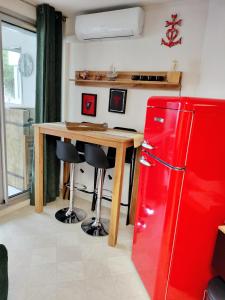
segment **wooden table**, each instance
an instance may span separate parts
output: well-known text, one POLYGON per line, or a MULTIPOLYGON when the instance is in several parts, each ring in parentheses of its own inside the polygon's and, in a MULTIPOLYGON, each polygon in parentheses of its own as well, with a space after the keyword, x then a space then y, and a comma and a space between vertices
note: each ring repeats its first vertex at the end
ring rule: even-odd
MULTIPOLYGON (((116 158, 114 176, 114 182, 112 196, 112 201, 110 223, 108 243, 111 246, 115 246, 117 242, 118 229, 119 225, 120 207, 123 178, 126 149, 129 147, 134 145, 134 138, 107 134, 107 132, 85 131, 75 131, 69 130, 61 123, 45 123, 43 124, 34 124, 34 136, 35 158, 35 210, 39 213, 43 212, 43 174, 44 176, 43 167, 43 153, 44 135, 48 135, 60 137, 69 140, 77 140, 87 142, 104 146, 116 148, 116 158)), ((136 207, 136 201, 139 172, 139 165, 140 147, 138 147, 136 153, 136 158, 132 196, 131 201, 130 220, 131 224, 134 224, 134 218, 136 207)))
POLYGON ((222 225, 217 228, 225 235, 225 225, 222 225))

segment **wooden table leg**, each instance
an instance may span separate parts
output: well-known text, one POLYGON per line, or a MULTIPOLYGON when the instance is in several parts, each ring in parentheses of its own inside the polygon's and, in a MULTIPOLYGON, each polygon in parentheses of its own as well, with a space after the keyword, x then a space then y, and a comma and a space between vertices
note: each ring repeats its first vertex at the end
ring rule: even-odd
POLYGON ((138 186, 140 170, 140 163, 141 147, 138 147, 136 151, 135 165, 134 174, 133 184, 131 200, 130 213, 129 217, 130 223, 134 225, 135 221, 135 217, 137 202, 138 186))
POLYGON ((41 132, 40 134, 40 130, 37 126, 34 129, 34 137, 35 157, 35 211, 39 213, 43 212, 43 190, 44 192, 43 185, 43 178, 44 174, 43 169, 44 168, 43 163, 43 152, 44 136, 41 132))
POLYGON ((113 247, 116 246, 117 241, 118 229, 119 225, 120 209, 121 196, 123 183, 124 166, 125 160, 126 148, 122 145, 119 145, 116 149, 116 158, 114 176, 114 183, 112 195, 112 205, 111 209, 110 228, 109 233, 108 244, 113 247))

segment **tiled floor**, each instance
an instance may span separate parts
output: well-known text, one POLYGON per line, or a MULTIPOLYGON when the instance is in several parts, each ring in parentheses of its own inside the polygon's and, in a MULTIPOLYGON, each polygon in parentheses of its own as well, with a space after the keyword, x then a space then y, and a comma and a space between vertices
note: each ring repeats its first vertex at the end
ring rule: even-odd
MULTIPOLYGON (((121 223, 117 248, 112 248, 107 245, 107 238, 95 238, 87 235, 82 232, 79 224, 66 225, 55 220, 54 215, 55 211, 65 205, 65 201, 61 200, 57 201, 47 206, 43 214, 36 214, 33 207, 26 207, 15 212, 0 219, 0 243, 4 243, 8 247, 9 261, 9 300, 91 300, 129 300, 148 300, 149 298, 135 270, 130 258, 131 254, 132 234, 132 226, 125 227, 125 216, 121 216, 121 223)), ((83 200, 78 200, 77 204, 87 211, 90 211, 90 202, 83 200)), ((109 213, 109 209, 103 209, 103 213, 106 217, 109 213)))

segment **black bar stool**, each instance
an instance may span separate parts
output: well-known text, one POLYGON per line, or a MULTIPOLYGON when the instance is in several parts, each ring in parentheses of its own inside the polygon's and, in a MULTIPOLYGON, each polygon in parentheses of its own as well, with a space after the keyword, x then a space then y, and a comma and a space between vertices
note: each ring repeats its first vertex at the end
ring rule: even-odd
MULTIPOLYGON (((80 161, 79 163, 81 163, 85 162, 85 144, 90 144, 82 141, 76 141, 75 147, 79 155, 80 161)), ((80 191, 83 192, 85 192, 87 188, 87 186, 83 184, 79 184, 78 182, 75 182, 75 188, 80 191)), ((66 184, 66 188, 64 194, 62 195, 63 199, 64 199, 70 196, 67 196, 69 185, 70 177, 68 177, 68 180, 66 184)), ((83 173, 84 172, 83 169, 81 169, 79 170, 83 173)), ((81 122, 84 123, 86 122, 81 122)))
POLYGON ((76 163, 80 163, 84 161, 79 155, 74 145, 70 143, 66 143, 61 141, 57 141, 56 154, 58 159, 59 159, 65 162, 70 163, 70 198, 69 207, 61 209, 60 210, 56 212, 55 216, 58 221, 65 223, 77 223, 85 219, 86 217, 86 213, 84 210, 77 208, 74 207, 74 181, 75 165, 76 163))
MULTIPOLYGON (((126 164, 129 164, 129 179, 128 200, 128 204, 126 204, 120 203, 122 204, 120 205, 127 206, 127 212, 126 225, 129 225, 129 219, 130 207, 132 191, 133 184, 134 170, 134 169, 136 150, 132 145, 131 147, 127 148, 126 152, 125 161, 126 164)), ((107 154, 107 157, 109 164, 108 170, 115 167, 116 152, 116 149, 109 146, 107 154)), ((114 127, 114 129, 123 130, 131 132, 137 132, 135 129, 122 127, 114 127)), ((92 203, 92 212, 93 210, 94 212, 97 199, 96 195, 94 191, 92 203)), ((94 190, 95 192, 96 187, 96 179, 97 173, 95 170, 94 185, 94 190)), ((108 197, 103 197, 103 199, 108 200, 112 200, 108 198, 106 198, 108 197)))
POLYGON ((95 145, 86 144, 85 147, 85 156, 86 162, 92 166, 96 169, 98 174, 97 183, 98 188, 96 189, 98 190, 97 194, 96 213, 96 217, 91 218, 84 221, 81 225, 82 230, 86 233, 93 236, 103 236, 108 235, 109 221, 109 220, 101 218, 101 210, 102 194, 104 179, 107 167, 108 169, 109 167, 109 163, 107 157, 105 153, 99 146, 95 145))
POLYGON ((206 296, 207 294, 206 300, 221 300, 225 299, 225 284, 224 280, 220 277, 216 277, 211 280, 210 281, 208 285, 207 292, 206 296))

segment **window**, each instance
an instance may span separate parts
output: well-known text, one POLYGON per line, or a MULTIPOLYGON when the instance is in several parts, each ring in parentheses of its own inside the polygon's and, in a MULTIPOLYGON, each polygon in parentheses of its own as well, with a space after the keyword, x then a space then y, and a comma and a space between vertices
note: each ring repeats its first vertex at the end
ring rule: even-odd
POLYGON ((8 198, 12 197, 29 190, 31 181, 31 167, 33 148, 33 132, 32 123, 34 119, 35 111, 35 98, 36 76, 36 33, 12 24, 1 22, 2 40, 2 53, 3 69, 4 107, 5 149, 6 170, 5 174, 8 190, 8 198))
POLYGON ((13 50, 3 49, 3 63, 4 85, 4 90, 5 104, 8 105, 13 104, 18 105, 22 105, 22 85, 21 74, 18 67, 21 55, 21 49, 17 49, 13 50))

